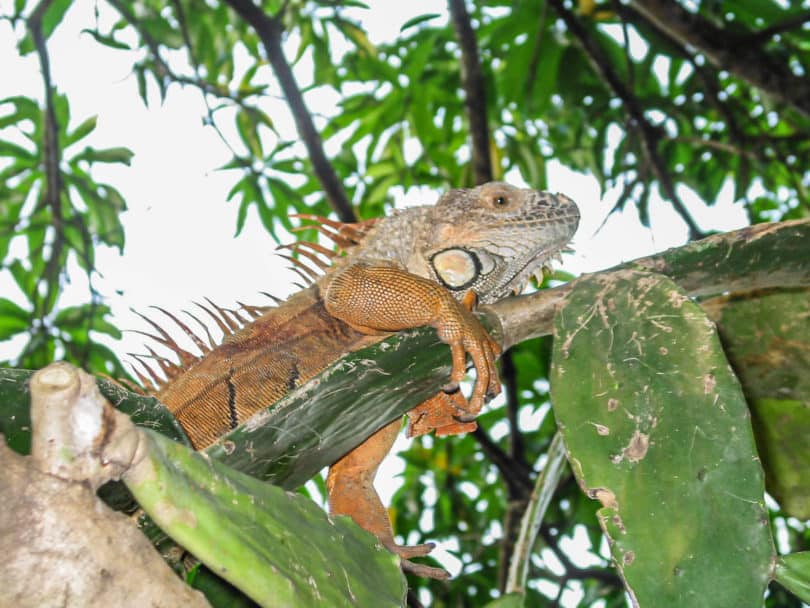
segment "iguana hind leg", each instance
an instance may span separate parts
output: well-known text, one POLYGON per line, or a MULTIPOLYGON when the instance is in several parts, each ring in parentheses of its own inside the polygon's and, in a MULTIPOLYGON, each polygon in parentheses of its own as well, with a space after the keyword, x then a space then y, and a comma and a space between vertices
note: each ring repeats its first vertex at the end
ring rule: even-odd
POLYGON ((411 562, 407 558, 427 555, 435 545, 429 543, 412 546, 398 545, 394 540, 392 528, 387 512, 373 486, 373 481, 380 464, 392 447, 401 426, 401 419, 397 419, 381 429, 356 448, 348 453, 330 467, 326 482, 329 499, 330 513, 334 514, 349 515, 356 523, 376 536, 384 546, 401 557, 403 570, 422 576, 438 579, 446 579, 450 576, 445 570, 411 562))

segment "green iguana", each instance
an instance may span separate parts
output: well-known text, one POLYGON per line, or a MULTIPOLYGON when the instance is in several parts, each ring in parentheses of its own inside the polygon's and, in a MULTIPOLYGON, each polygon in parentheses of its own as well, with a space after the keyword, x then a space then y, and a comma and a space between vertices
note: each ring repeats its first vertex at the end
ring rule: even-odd
MULTIPOLYGON (((148 370, 158 385, 155 395, 172 411, 197 449, 202 449, 323 370, 342 355, 379 341, 390 332, 426 325, 434 326, 440 339, 451 347, 452 375, 441 393, 410 411, 410 435, 434 431, 440 436, 474 430, 474 418, 486 400, 501 391, 495 361, 501 350, 472 313, 476 298, 487 304, 521 291, 530 277, 542 273, 542 268, 569 242, 578 225, 579 211, 569 198, 493 182, 472 189, 449 190, 435 206, 411 207, 380 219, 350 225, 319 218, 318 230, 331 238, 345 255, 339 255, 315 243, 298 242, 289 247, 300 255, 296 262, 315 282, 274 308, 242 307, 254 320, 217 308, 218 322, 227 335, 219 346, 207 345, 176 317, 169 315, 204 353, 199 357, 179 347, 161 328, 156 339, 179 354, 180 364, 156 357, 168 381, 148 370), (469 403, 457 388, 466 371, 466 354, 470 355, 478 374, 469 403), (307 258, 325 271, 321 277, 300 261, 307 258)), ((330 513, 347 514, 402 558, 403 569, 425 576, 447 578, 446 571, 411 562, 407 558, 426 555, 434 545, 397 546, 386 511, 372 485, 376 470, 398 434, 400 420, 394 420, 331 466, 327 481, 330 513)))

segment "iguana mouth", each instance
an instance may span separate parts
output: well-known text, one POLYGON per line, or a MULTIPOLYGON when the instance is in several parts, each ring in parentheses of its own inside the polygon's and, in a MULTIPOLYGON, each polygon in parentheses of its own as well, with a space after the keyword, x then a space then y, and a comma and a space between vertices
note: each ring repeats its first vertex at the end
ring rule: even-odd
POLYGON ((503 287, 506 292, 511 291, 513 295, 519 295, 525 288, 530 277, 533 276, 540 284, 543 280, 543 271, 554 261, 561 263, 562 261, 561 255, 562 249, 556 247, 552 249, 544 249, 527 261, 526 264, 515 273, 513 278, 503 287))

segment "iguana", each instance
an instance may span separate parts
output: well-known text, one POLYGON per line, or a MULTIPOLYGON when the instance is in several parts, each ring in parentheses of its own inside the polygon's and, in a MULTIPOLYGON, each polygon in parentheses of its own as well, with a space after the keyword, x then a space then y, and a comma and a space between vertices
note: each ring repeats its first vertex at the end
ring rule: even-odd
MULTIPOLYGON (((442 436, 475 429, 474 418, 486 400, 501 391, 495 361, 501 350, 472 313, 476 298, 486 304, 522 290, 529 278, 556 256, 572 237, 580 219, 577 207, 568 197, 493 182, 471 189, 450 189, 435 205, 409 208, 380 219, 348 225, 320 218, 316 228, 331 238, 345 255, 339 255, 315 243, 298 242, 290 247, 303 259, 310 260, 325 271, 321 277, 299 261, 302 271, 314 278, 314 283, 273 308, 242 307, 254 320, 240 319, 238 313, 217 308, 216 319, 227 335, 219 346, 208 345, 175 316, 169 315, 204 353, 198 357, 179 347, 156 323, 157 339, 180 355, 180 365, 156 357, 168 380, 158 382, 156 397, 170 409, 198 450, 206 446, 314 376, 345 353, 377 342, 391 332, 426 325, 436 328, 439 338, 451 347, 452 365, 450 380, 441 393, 410 411, 410 435, 433 431, 442 436), (470 355, 478 374, 468 403, 457 388, 466 371, 466 354, 470 355)), ((426 555, 434 545, 401 546, 396 544, 386 511, 372 485, 378 466, 392 446, 401 424, 396 419, 332 465, 326 481, 331 514, 349 514, 358 524, 375 534, 387 548, 401 556, 404 570, 436 578, 447 578, 446 571, 411 562, 407 558, 426 555)))

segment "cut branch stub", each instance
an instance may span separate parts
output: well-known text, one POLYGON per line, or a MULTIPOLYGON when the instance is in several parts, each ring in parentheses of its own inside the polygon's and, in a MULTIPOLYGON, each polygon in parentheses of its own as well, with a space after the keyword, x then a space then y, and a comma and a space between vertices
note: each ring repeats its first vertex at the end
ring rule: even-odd
POLYGON ((771 575, 775 557, 764 499, 764 478, 756 451, 748 410, 740 386, 728 364, 714 328, 699 306, 668 278, 656 274, 629 270, 579 280, 556 319, 552 377, 552 402, 572 467, 585 493, 603 504, 597 515, 611 545, 612 556, 635 606, 759 606, 771 575))

